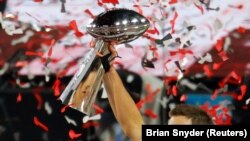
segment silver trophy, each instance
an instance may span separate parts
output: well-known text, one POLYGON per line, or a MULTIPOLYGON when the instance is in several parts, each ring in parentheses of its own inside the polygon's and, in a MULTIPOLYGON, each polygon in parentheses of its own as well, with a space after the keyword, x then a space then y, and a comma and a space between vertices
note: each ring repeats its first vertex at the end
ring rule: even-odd
POLYGON ((111 9, 100 14, 87 26, 87 30, 89 34, 96 38, 96 42, 95 47, 90 50, 84 57, 82 64, 80 66, 78 71, 73 77, 62 93, 60 97, 62 103, 80 111, 88 115, 92 114, 91 113, 92 107, 102 83, 102 79, 104 72, 101 62, 100 58, 96 54, 97 51, 103 54, 105 54, 109 52, 107 45, 108 45, 108 42, 114 41, 119 44, 126 43, 134 40, 141 36, 149 27, 150 23, 145 17, 134 11, 126 9, 111 9))

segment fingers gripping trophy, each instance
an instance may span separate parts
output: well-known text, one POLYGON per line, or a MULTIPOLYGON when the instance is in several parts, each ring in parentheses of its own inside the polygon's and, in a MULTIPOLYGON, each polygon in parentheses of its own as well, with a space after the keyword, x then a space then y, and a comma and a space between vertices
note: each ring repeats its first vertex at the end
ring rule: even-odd
POLYGON ((92 107, 102 83, 102 78, 105 69, 105 65, 102 65, 102 60, 95 52, 99 52, 102 54, 108 54, 110 51, 110 47, 112 43, 119 44, 126 43, 134 40, 141 36, 148 28, 150 24, 148 20, 145 17, 134 11, 126 9, 111 9, 100 14, 89 24, 87 28, 87 32, 94 37, 96 42, 93 48, 85 55, 82 63, 80 66, 78 71, 73 77, 62 93, 60 99, 64 105, 68 105, 73 108, 85 114, 90 115, 91 113, 92 107))

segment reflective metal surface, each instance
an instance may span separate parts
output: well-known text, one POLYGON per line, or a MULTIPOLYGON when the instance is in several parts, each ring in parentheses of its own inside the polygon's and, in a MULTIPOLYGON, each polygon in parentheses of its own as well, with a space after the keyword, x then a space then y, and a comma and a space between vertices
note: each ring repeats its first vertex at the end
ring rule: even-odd
POLYGON ((148 28, 150 24, 148 20, 145 17, 134 11, 126 9, 113 9, 102 13, 96 17, 90 25, 88 25, 87 29, 88 33, 95 37, 96 38, 106 41, 116 41, 119 43, 123 43, 132 41, 136 39, 144 33, 148 28))
POLYGON ((147 30, 149 26, 149 22, 146 18, 139 14, 134 11, 129 10, 125 9, 114 9, 102 13, 96 17, 92 23, 88 26, 87 30, 93 37, 98 38, 95 47, 88 52, 84 57, 84 59, 78 71, 74 76, 61 95, 60 100, 65 104, 70 105, 70 107, 74 108, 88 115, 90 115, 93 108, 92 107, 96 97, 98 91, 102 83, 102 79, 104 71, 100 59, 96 54, 97 51, 103 54, 108 54, 108 42, 113 41, 117 43, 122 43, 129 42, 134 40, 140 36, 147 30))

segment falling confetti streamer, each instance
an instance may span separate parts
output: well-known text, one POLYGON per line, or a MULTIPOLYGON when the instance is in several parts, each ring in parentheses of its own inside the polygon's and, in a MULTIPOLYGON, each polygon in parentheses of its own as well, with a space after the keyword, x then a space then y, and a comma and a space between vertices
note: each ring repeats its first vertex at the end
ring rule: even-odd
POLYGON ((27 51, 26 50, 25 55, 30 56, 37 56, 42 58, 44 53, 42 52, 37 52, 27 51))
POLYGON ((50 115, 51 115, 53 111, 52 110, 51 106, 50 106, 49 102, 46 101, 44 105, 45 111, 50 115))
POLYGON ((175 33, 175 23, 178 16, 178 13, 176 11, 172 20, 170 20, 170 22, 172 31, 171 32, 172 34, 175 33))
POLYGON ((43 0, 32 0, 35 2, 43 2, 43 0))
POLYGON ((67 116, 64 116, 64 117, 66 120, 68 124, 73 124, 71 125, 77 126, 76 122, 67 116))
POLYGON ((82 134, 81 133, 77 133, 73 130, 69 130, 69 135, 70 139, 75 139, 81 136, 82 134))
POLYGON ((60 95, 60 87, 61 81, 57 78, 55 81, 53 86, 52 87, 54 91, 54 94, 56 97, 60 95))
POLYGON ((17 102, 18 103, 22 101, 22 94, 20 92, 17 97, 16 103, 17 102))
POLYGON ((246 32, 246 28, 241 26, 236 30, 240 33, 245 33, 246 32))
POLYGON ((245 84, 240 86, 241 93, 242 94, 238 95, 237 100, 240 100, 238 101, 242 100, 245 95, 247 90, 247 86, 245 84))
POLYGON ((120 3, 119 2, 118 0, 102 0, 102 3, 110 3, 114 5, 114 6, 120 3))
POLYGON ((213 61, 212 56, 210 53, 207 53, 204 57, 200 56, 199 58, 201 59, 197 62, 200 64, 204 64, 206 62, 212 62, 213 61))
POLYGON ((204 14, 204 10, 202 6, 195 3, 194 2, 195 7, 196 7, 200 10, 202 15, 204 14))
POLYGON ((225 61, 229 59, 226 52, 224 51, 221 52, 217 54, 221 57, 222 61, 225 61))
POLYGON ((101 119, 101 114, 96 114, 96 115, 89 117, 90 116, 85 116, 83 119, 83 123, 87 123, 88 121, 99 120, 101 119))
POLYGON ((215 100, 216 99, 219 93, 219 90, 217 88, 212 95, 211 98, 213 100, 215 100))
POLYGON ((43 104, 43 100, 40 94, 40 93, 35 92, 34 95, 34 96, 38 103, 37 104, 37 109, 40 110, 41 109, 43 104))
POLYGON ((188 99, 187 95, 183 94, 180 98, 181 103, 182 102, 184 102, 188 99))
POLYGON ((64 113, 65 112, 67 107, 69 107, 69 105, 66 105, 61 108, 61 113, 64 113))
POLYGON ((213 76, 213 73, 209 66, 210 65, 204 65, 203 68, 204 71, 207 76, 209 77, 213 76))
POLYGON ((215 47, 218 52, 222 51, 224 42, 224 39, 219 39, 221 40, 217 40, 217 42, 215 46, 215 47))
POLYGON ((45 131, 48 132, 48 127, 39 121, 37 117, 35 116, 33 121, 35 125, 41 128, 45 131))
POLYGON ((95 17, 89 9, 87 9, 83 11, 85 12, 85 13, 89 15, 93 20, 95 17))
POLYGON ((48 53, 48 57, 51 57, 52 53, 52 49, 55 43, 55 39, 52 39, 51 42, 50 47, 48 53))
POLYGON ((159 101, 161 105, 165 110, 167 107, 167 103, 170 101, 166 98, 168 97, 164 97, 160 100, 161 99, 157 99, 158 103, 159 101))
POLYGON ((104 112, 104 111, 101 107, 96 104, 93 104, 93 108, 96 110, 96 114, 100 114, 104 112))
POLYGON ((249 105, 250 101, 250 99, 249 97, 246 101, 246 105, 249 105))
POLYGON ((75 20, 71 20, 73 21, 70 21, 69 26, 70 29, 74 30, 76 38, 77 37, 82 37, 84 34, 83 33, 79 31, 77 24, 75 20))
POLYGON ((93 127, 97 127, 101 125, 100 124, 95 122, 90 122, 92 121, 85 123, 83 124, 83 128, 86 128, 84 129, 92 127, 93 125, 93 127))
POLYGON ((172 92, 173 96, 177 96, 178 94, 177 86, 175 84, 172 88, 172 92))
POLYGON ((171 4, 175 4, 179 1, 177 0, 170 0, 169 2, 170 6, 171 4))
POLYGON ((144 113, 145 115, 153 119, 156 119, 158 117, 154 112, 152 109, 146 109, 144 113))

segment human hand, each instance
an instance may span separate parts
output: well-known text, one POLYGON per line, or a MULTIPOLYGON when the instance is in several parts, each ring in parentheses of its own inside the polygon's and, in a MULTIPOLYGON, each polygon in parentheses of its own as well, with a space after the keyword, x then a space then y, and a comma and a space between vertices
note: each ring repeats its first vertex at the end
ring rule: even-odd
MULTIPOLYGON (((105 42, 105 47, 106 47, 109 49, 103 52, 105 53, 102 54, 98 52, 97 53, 97 54, 100 58, 104 69, 106 73, 107 72, 112 68, 113 68, 114 60, 117 57, 119 57, 115 48, 115 45, 118 43, 114 42, 105 42)), ((94 47, 96 43, 96 40, 93 40, 90 44, 91 47, 94 47)))

